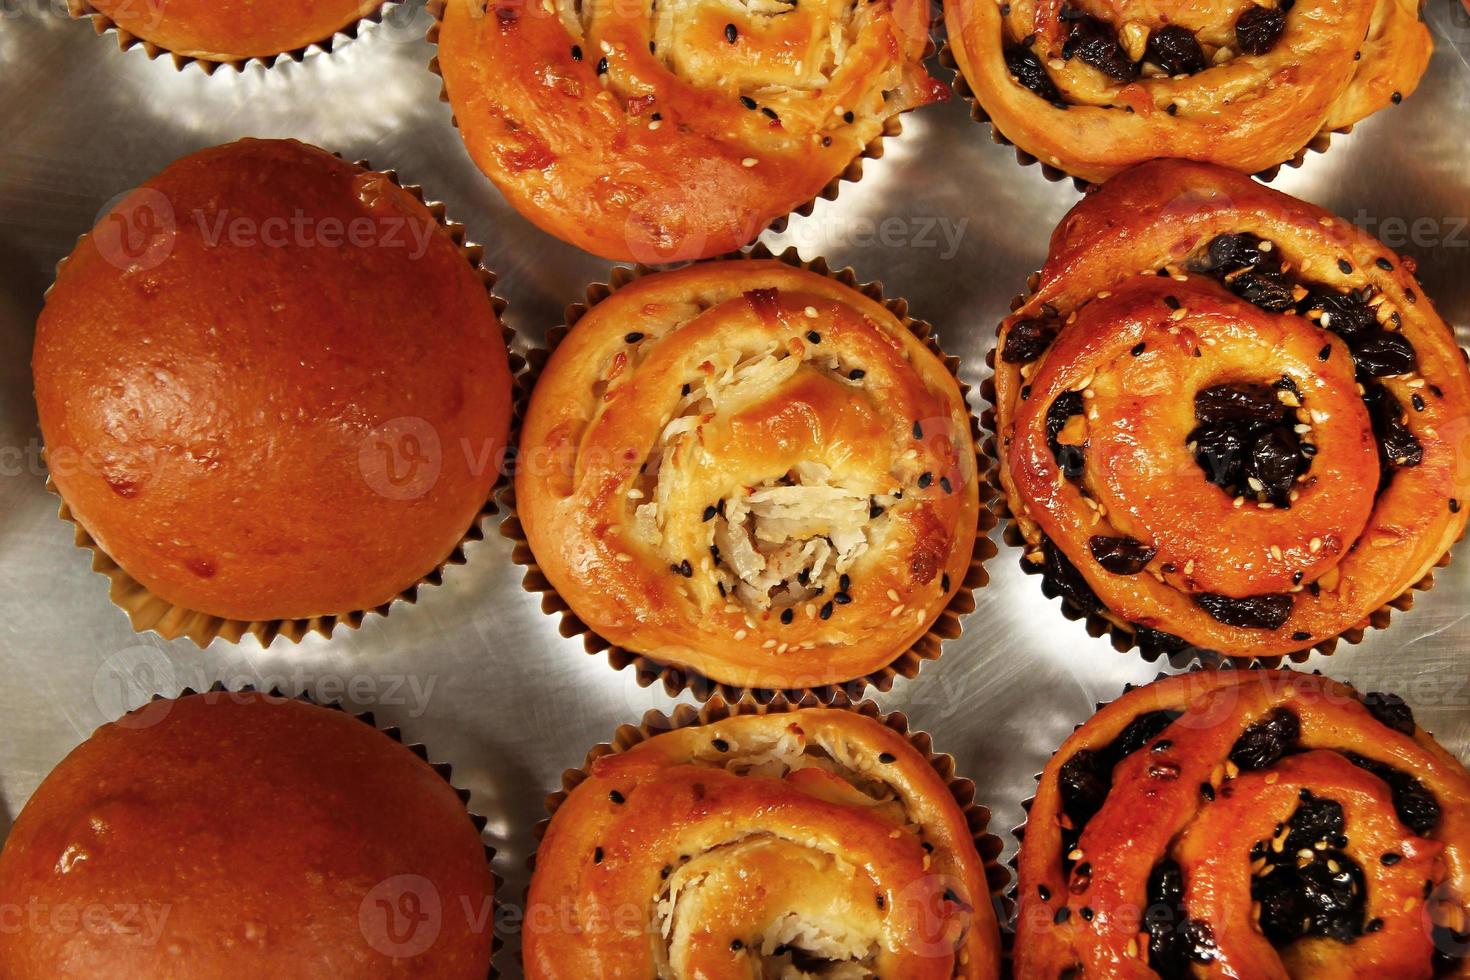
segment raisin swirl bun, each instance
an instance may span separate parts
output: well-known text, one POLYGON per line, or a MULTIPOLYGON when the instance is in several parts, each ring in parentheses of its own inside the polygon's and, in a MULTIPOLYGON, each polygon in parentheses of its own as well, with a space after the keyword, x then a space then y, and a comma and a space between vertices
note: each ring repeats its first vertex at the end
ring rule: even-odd
POLYGON ((1346 221, 1219 167, 1177 161, 1145 164, 1114 179, 1062 219, 1036 290, 1002 326, 995 364, 996 419, 1002 482, 1030 561, 1076 612, 1098 613, 1149 651, 1188 644, 1233 656, 1280 656, 1386 624, 1385 604, 1398 601, 1446 557, 1466 526, 1470 468, 1464 467, 1470 388, 1464 354, 1411 275, 1413 266, 1346 221))
POLYGON ((1078 0, 944 0, 951 54, 982 113, 1005 139, 1040 160, 1084 181, 1102 182, 1133 164, 1165 156, 1208 161, 1245 172, 1265 171, 1296 158, 1317 136, 1345 129, 1413 92, 1427 67, 1433 40, 1419 16, 1419 0, 1237 0, 1204 3, 1078 0))
POLYGON ((522 936, 527 980, 579 980, 590 977, 656 977, 673 980, 749 977, 998 978, 1001 946, 990 887, 1003 888, 1009 875, 993 863, 1001 841, 984 833, 989 814, 973 804, 973 784, 953 779, 953 759, 932 755, 926 735, 909 735, 902 715, 879 718, 875 706, 789 709, 779 700, 768 713, 749 702, 730 708, 714 701, 697 715, 687 707, 668 732, 668 720, 652 712, 640 729, 620 729, 617 748, 595 748, 583 770, 567 773, 535 861, 522 936))
POLYGON ((1392 694, 1366 694, 1319 676, 1286 671, 1208 671, 1169 678, 1132 691, 1102 709, 1065 742, 1045 770, 1029 812, 1019 859, 1020 898, 1015 960, 1017 978, 1237 977, 1264 980, 1275 978, 1466 976, 1466 900, 1470 893, 1470 774, 1415 722, 1409 706, 1392 694))
POLYGON ((821 196, 835 196, 838 178, 857 179, 860 155, 878 156, 880 136, 896 134, 898 114, 945 97, 949 89, 927 75, 922 63, 931 46, 926 0, 811 0, 756 0, 733 4, 694 0, 549 0, 541 4, 502 0, 436 0, 438 69, 470 155, 517 209, 544 230, 589 252, 620 261, 670 262, 725 254, 752 241, 770 224, 821 196))
POLYGON ((974 607, 967 586, 983 584, 977 529, 980 507, 972 422, 961 388, 944 361, 889 307, 835 278, 777 260, 742 259, 710 263, 639 277, 590 308, 555 350, 535 386, 522 431, 515 482, 520 525, 540 570, 579 620, 606 641, 666 665, 688 669, 731 688, 799 690, 843 683, 880 671, 913 649, 932 659, 939 649, 929 632, 943 615, 946 635, 957 635, 952 606, 974 607))

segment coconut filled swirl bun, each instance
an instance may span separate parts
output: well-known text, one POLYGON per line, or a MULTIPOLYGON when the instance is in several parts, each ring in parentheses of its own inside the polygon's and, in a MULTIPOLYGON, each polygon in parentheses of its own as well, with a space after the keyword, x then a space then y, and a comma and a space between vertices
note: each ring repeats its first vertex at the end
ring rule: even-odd
POLYGON ((918 644, 966 586, 977 545, 979 503, 971 420, 961 389, 943 360, 889 308, 835 279, 776 260, 733 260, 637 278, 592 307, 555 350, 535 389, 524 424, 517 466, 517 506, 527 541, 545 577, 583 623, 609 643, 734 687, 793 690, 852 681, 888 666, 918 644))
POLYGON ((699 0, 548 0, 544 3, 473 0, 438 0, 438 68, 470 155, 515 207, 544 230, 589 252, 621 261, 670 262, 725 254, 754 240, 767 226, 822 195, 833 196, 838 178, 856 179, 858 157, 877 154, 879 137, 897 132, 897 114, 947 96, 948 88, 928 76, 922 64, 931 46, 926 0, 753 0, 744 4, 699 0))
POLYGON ((1058 227, 1035 292, 1002 324, 995 362, 996 419, 1002 482, 1030 561, 1075 611, 1099 614, 1146 649, 1193 646, 1241 657, 1292 654, 1387 621, 1383 609, 1422 582, 1465 530, 1470 477, 1466 464, 1470 383, 1463 352, 1412 276, 1413 265, 1349 223, 1230 171, 1193 163, 1159 161, 1124 173, 1075 207, 1058 227))
POLYGON ((898 727, 850 709, 812 709, 737 716, 658 734, 623 751, 591 756, 584 778, 556 809, 535 860, 522 939, 527 980, 580 980, 593 977, 651 977, 673 980, 767 977, 879 978, 883 980, 942 980, 999 976, 1000 940, 983 860, 974 841, 984 828, 984 810, 963 808, 938 768, 898 727))
POLYGON ((952 54, 980 109, 1003 137, 1042 161, 1082 180, 1100 182, 1134 164, 1160 157, 1194 158, 1246 172, 1264 171, 1295 158, 1319 135, 1343 130, 1412 93, 1427 66, 1433 43, 1414 0, 1232 0, 1103 3, 1096 0, 946 0, 944 7, 952 54))
POLYGON ((1408 704, 1392 694, 1366 694, 1322 677, 1286 671, 1224 671, 1177 676, 1131 691, 1101 710, 1066 741, 1047 766, 1029 810, 1018 864, 1020 877, 1014 975, 1020 980, 1223 977, 1275 980, 1288 978, 1468 976, 1466 899, 1470 892, 1470 778, 1461 764, 1416 723, 1408 704))

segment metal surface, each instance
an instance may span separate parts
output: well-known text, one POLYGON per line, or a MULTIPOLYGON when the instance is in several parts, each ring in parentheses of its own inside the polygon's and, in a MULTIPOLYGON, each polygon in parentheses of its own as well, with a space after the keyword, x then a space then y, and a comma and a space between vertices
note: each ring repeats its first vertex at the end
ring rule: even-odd
MULTIPOLYGON (((671 700, 564 638, 522 586, 507 540, 492 532, 418 602, 325 642, 194 646, 132 633, 45 490, 28 366, 34 323, 54 267, 111 201, 182 154, 245 135, 298 137, 419 182, 483 243, 520 337, 537 343, 590 282, 605 280, 609 266, 539 233, 511 210, 469 161, 438 93, 421 5, 411 4, 336 52, 266 71, 178 72, 62 16, 58 0, 0 0, 0 719, 0 836, 47 771, 96 726, 156 693, 213 683, 271 685, 369 708, 454 766, 456 782, 473 790, 473 807, 487 816, 508 905, 519 903, 543 798, 591 746, 650 708, 669 709, 671 700)), ((1049 231, 1078 196, 1069 182, 1049 184, 954 103, 906 117, 904 133, 862 179, 767 243, 853 266, 933 322, 977 391, 996 324, 1045 252, 1049 231)), ((902 710, 974 779, 1002 834, 1020 821, 1034 774, 1093 703, 1153 677, 1159 668, 1089 637, 1017 567, 1017 551, 1003 544, 963 636, 912 680, 877 698, 885 710, 902 710)), ((1438 49, 1420 92, 1280 177, 1274 185, 1358 221, 1416 261, 1424 287, 1451 323, 1470 326, 1470 117, 1470 21, 1457 0, 1429 0, 1438 49)), ((1469 557, 1462 555, 1391 629, 1306 664, 1368 689, 1398 690, 1423 723, 1463 758, 1470 754, 1469 557)), ((518 976, 512 918, 502 917, 510 944, 498 959, 504 975, 518 976)))

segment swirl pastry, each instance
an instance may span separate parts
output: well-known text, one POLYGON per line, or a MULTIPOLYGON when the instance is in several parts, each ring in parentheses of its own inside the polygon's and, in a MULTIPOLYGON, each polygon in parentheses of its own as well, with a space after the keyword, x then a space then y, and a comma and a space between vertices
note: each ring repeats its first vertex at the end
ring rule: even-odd
MULTIPOLYGON (((999 936, 984 864, 976 847, 987 816, 956 801, 971 788, 945 783, 952 760, 927 755, 904 735, 903 721, 860 714, 863 707, 737 715, 660 734, 616 754, 592 754, 581 780, 555 811, 535 860, 523 937, 527 980, 580 980, 587 977, 655 977, 667 980, 767 977, 894 978, 993 978, 999 976, 999 936)), ((999 841, 989 837, 986 849, 998 853, 999 841)))
POLYGON ((1002 482, 1031 561, 1077 611, 1100 614, 1150 648, 1190 644, 1236 656, 1286 655, 1357 631, 1424 578, 1465 530, 1470 469, 1464 466, 1470 386, 1463 353, 1412 277, 1413 266, 1349 223, 1230 171, 1194 163, 1159 161, 1124 173, 1075 207, 1058 228, 1036 291, 1001 327, 995 366, 996 417, 1002 482))
POLYGON ((98 27, 115 26, 125 47, 137 39, 149 46, 150 56, 164 49, 180 60, 194 59, 209 65, 221 63, 240 65, 253 58, 268 59, 290 52, 300 61, 300 52, 316 43, 329 49, 336 33, 352 31, 362 18, 374 17, 386 0, 317 0, 304 4, 296 0, 67 0, 74 17, 93 15, 102 19, 98 27))
POLYGON ((1086 181, 1101 182, 1133 164, 1161 157, 1179 157, 1211 162, 1246 172, 1264 171, 1295 158, 1319 135, 1343 130, 1414 91, 1427 66, 1433 43, 1415 0, 1222 0, 1210 3, 1076 0, 944 0, 952 54, 979 107, 1005 139, 1044 162, 1086 181))
POLYGON ((662 262, 722 255, 754 240, 768 225, 822 195, 832 197, 839 177, 857 178, 855 162, 866 150, 876 157, 880 136, 897 132, 898 114, 947 96, 947 88, 927 75, 922 63, 931 45, 926 0, 750 0, 733 4, 702 0, 549 0, 544 4, 489 0, 438 0, 438 67, 469 153, 518 210, 552 235, 607 258, 662 262))
POLYGON ((624 286, 591 308, 556 349, 535 387, 523 428, 517 467, 517 499, 523 531, 542 572, 579 619, 608 642, 734 687, 798 689, 841 683, 882 670, 918 644, 921 657, 938 655, 931 628, 958 633, 949 606, 962 604, 977 543, 979 505, 971 420, 960 386, 939 356, 888 308, 841 281, 776 260, 734 260, 649 275, 624 286))
POLYGON ((1017 979, 1191 977, 1285 978, 1466 976, 1466 900, 1470 887, 1470 774, 1415 723, 1411 709, 1395 695, 1359 693, 1330 679, 1287 671, 1225 671, 1177 676, 1134 690, 1100 711, 1069 738, 1047 766, 1030 809, 1019 861, 1020 903, 1015 959, 1017 979))

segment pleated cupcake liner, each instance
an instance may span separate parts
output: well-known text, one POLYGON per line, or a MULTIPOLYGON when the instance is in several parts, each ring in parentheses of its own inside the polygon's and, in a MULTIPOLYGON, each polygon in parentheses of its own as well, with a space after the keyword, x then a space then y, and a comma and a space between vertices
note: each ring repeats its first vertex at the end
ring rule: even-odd
MULTIPOLYGON (((1340 641, 1355 645, 1362 642, 1370 629, 1384 630, 1389 627, 1393 611, 1406 612, 1414 606, 1416 592, 1427 592, 1435 586, 1435 570, 1450 565, 1452 546, 1420 580, 1335 636, 1286 655, 1260 656, 1232 656, 1192 645, 1174 652, 1162 647, 1148 647, 1141 643, 1133 626, 1114 613, 1083 610, 1045 584, 1041 589, 1048 599, 1060 599, 1061 614, 1070 621, 1082 621, 1089 637, 1107 638, 1115 651, 1124 654, 1136 649, 1148 664, 1163 658, 1174 668, 1236 666, 1274 668, 1306 662, 1314 652, 1326 656, 1334 653, 1340 641)), ((997 349, 993 344, 985 360, 991 374, 981 383, 981 394, 987 405, 981 416, 984 433, 982 452, 990 458, 989 474, 995 499, 993 509, 1003 524, 1002 539, 1008 545, 1022 549, 1018 562, 1026 575, 1043 576, 1045 569, 1027 559, 1026 554, 1034 545, 1026 539, 1002 482, 999 449, 998 397, 995 382, 997 349)), ((1011 303, 1012 313, 1024 306, 1034 294, 1039 282, 1040 272, 1028 276, 1027 292, 1014 297, 1011 303)), ((997 323, 996 334, 998 340, 1001 325, 997 323)))
POLYGON ((89 19, 98 37, 110 33, 116 36, 119 50, 126 51, 139 46, 150 61, 166 56, 171 59, 175 70, 182 71, 195 64, 208 76, 223 66, 242 74, 252 64, 269 70, 283 60, 299 63, 309 54, 320 53, 329 54, 344 43, 357 38, 364 24, 381 23, 389 6, 406 0, 384 0, 372 13, 359 18, 337 30, 331 35, 290 50, 267 55, 221 60, 194 55, 181 54, 122 28, 106 14, 97 9, 89 0, 66 0, 70 16, 76 20, 89 19))
MULTIPOLYGON (((820 700, 812 691, 793 699, 780 695, 764 703, 751 697, 729 700, 716 696, 700 706, 678 705, 671 714, 652 709, 644 713, 638 724, 619 725, 610 741, 589 748, 581 767, 563 771, 560 790, 546 796, 547 818, 538 822, 533 832, 538 850, 555 816, 572 792, 590 777, 591 768, 600 758, 621 753, 668 732, 713 724, 738 716, 781 715, 812 708, 846 710, 873 720, 903 737, 919 752, 945 783, 965 818, 973 842, 984 867, 986 882, 1008 961, 1010 934, 1006 929, 1015 911, 1014 877, 999 860, 1005 845, 1001 837, 990 832, 991 810, 976 800, 975 782, 958 774, 954 756, 936 752, 930 734, 911 729, 906 715, 901 710, 885 714, 874 700, 857 700, 840 693, 829 701, 820 700)), ((526 868, 534 874, 537 859, 535 850, 526 860, 526 868)), ((529 905, 530 878, 524 892, 529 905)))
MULTIPOLYGON (((387 602, 371 608, 301 619, 243 620, 220 617, 169 602, 153 593, 112 559, 75 517, 63 498, 57 516, 74 526, 74 546, 92 552, 91 569, 109 579, 109 599, 127 614, 134 633, 152 632, 168 640, 187 638, 203 649, 216 639, 236 643, 251 635, 265 648, 280 636, 296 644, 312 633, 329 638, 338 627, 357 630, 370 615, 387 616, 397 603, 416 604, 421 587, 441 585, 448 567, 466 564, 466 544, 484 539, 484 521, 500 513, 495 501, 497 488, 509 480, 506 471, 499 474, 482 507, 451 552, 438 565, 387 602)), ((482 283, 500 323, 512 377, 513 397, 526 363, 513 349, 515 333, 505 322, 506 301, 494 292, 497 276, 483 266, 484 247, 467 241, 465 227, 448 219, 445 204, 427 201, 422 186, 402 183, 395 171, 374 171, 369 164, 361 160, 355 165, 385 177, 427 208, 436 222, 447 232, 482 283)), ((61 497, 53 482, 48 476, 45 488, 61 497)), ((58 275, 68 260, 64 258, 57 266, 58 275)), ((91 235, 90 231, 79 238, 78 246, 91 235)))
MULTIPOLYGON (((581 637, 587 654, 605 654, 614 671, 632 667, 640 688, 659 682, 671 697, 687 690, 700 700, 717 696, 733 703, 748 697, 765 704, 779 695, 796 701, 808 694, 826 702, 842 694, 856 700, 870 687, 886 693, 897 677, 915 678, 924 662, 939 659, 942 644, 961 636, 961 617, 976 609, 974 593, 990 583, 983 564, 998 553, 988 535, 998 522, 989 505, 993 486, 987 472, 992 459, 979 449, 982 437, 979 420, 970 408, 971 437, 977 449, 975 478, 979 489, 978 524, 969 566, 962 585, 922 636, 883 667, 847 682, 796 688, 759 688, 716 682, 690 667, 665 663, 607 640, 580 618, 542 571, 530 547, 516 505, 514 480, 507 481, 497 498, 507 512, 499 530, 514 542, 513 562, 527 568, 522 584, 527 591, 541 596, 542 611, 560 617, 559 632, 566 638, 581 637)), ((833 271, 823 259, 803 261, 794 246, 775 256, 761 243, 753 247, 707 262, 772 259, 829 278, 884 306, 941 361, 957 382, 968 409, 970 386, 960 379, 958 358, 944 354, 929 323, 909 317, 906 300, 886 298, 881 281, 861 283, 852 268, 833 271)), ((607 282, 588 286, 585 301, 567 307, 564 325, 548 332, 546 347, 527 351, 528 366, 514 413, 512 443, 518 446, 520 431, 534 386, 552 353, 580 319, 596 305, 630 283, 658 272, 654 267, 614 267, 607 282)))

